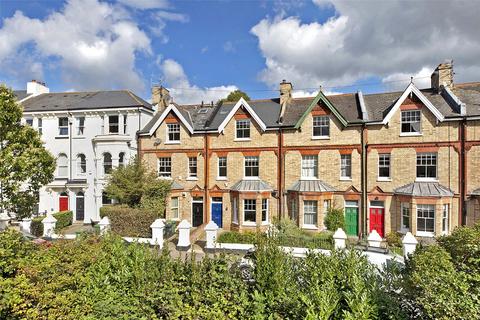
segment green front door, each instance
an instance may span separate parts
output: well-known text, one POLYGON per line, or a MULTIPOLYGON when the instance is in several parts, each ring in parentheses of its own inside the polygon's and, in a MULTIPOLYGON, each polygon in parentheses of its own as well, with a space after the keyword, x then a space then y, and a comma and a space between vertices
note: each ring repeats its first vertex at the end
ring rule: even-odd
POLYGON ((358 207, 346 207, 345 210, 345 222, 346 232, 348 235, 357 236, 358 234, 358 207))

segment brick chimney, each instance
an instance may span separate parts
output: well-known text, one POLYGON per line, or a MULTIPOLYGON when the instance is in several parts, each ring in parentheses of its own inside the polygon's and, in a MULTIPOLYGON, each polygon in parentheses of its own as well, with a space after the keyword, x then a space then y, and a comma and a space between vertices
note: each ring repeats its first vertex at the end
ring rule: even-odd
POLYGON ((171 96, 170 98, 169 90, 162 86, 153 86, 152 89, 152 105, 157 105, 157 112, 161 112, 166 109, 168 105, 170 102, 171 96))
POLYGON ((290 82, 286 82, 286 80, 283 80, 280 84, 280 103, 283 107, 284 104, 288 104, 291 102, 292 96, 292 91, 293 87, 291 83, 290 82))
POLYGON ((36 95, 44 93, 49 93, 49 88, 44 84, 46 83, 35 80, 32 80, 27 83, 27 94, 31 94, 36 95))
POLYGON ((431 88, 435 90, 436 92, 440 92, 442 86, 448 87, 449 89, 453 89, 454 85, 453 78, 454 73, 453 70, 453 60, 448 60, 443 63, 439 64, 431 76, 431 88))

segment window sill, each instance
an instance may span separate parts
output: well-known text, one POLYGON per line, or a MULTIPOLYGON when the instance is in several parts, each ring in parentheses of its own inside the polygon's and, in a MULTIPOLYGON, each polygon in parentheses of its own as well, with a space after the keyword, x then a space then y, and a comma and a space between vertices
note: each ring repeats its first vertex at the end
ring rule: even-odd
POLYGON ((257 226, 256 222, 243 222, 242 226, 251 227, 255 227, 257 226))
POLYGON ((340 177, 340 179, 338 180, 343 181, 352 181, 352 178, 350 177, 340 177))
POLYGON ((59 135, 54 137, 56 138, 54 139, 67 139, 70 137, 67 135, 59 135))
POLYGON ((238 142, 251 141, 251 138, 236 138, 232 141, 238 142))
POLYGON ((417 231, 416 236, 421 237, 431 237, 431 238, 435 237, 435 236, 434 232, 421 232, 417 231))
POLYGON ((233 224, 238 226, 239 224, 239 222, 237 221, 232 221, 232 225, 233 224))
POLYGON ((398 233, 405 234, 410 231, 410 230, 406 228, 401 228, 403 229, 397 230, 398 233))
POLYGON ((300 180, 306 180, 315 181, 319 179, 316 177, 304 177, 302 176, 300 180))
POLYGON ((415 182, 438 182, 440 181, 436 178, 417 178, 416 177, 415 182))
POLYGON ((187 176, 186 181, 198 181, 198 177, 188 177, 187 176))
POLYGON ((75 136, 71 138, 75 139, 86 139, 86 137, 84 136, 75 136))
POLYGON ((421 136, 424 134, 420 133, 400 133, 400 135, 398 136, 403 137, 419 136, 421 136))
POLYGON ((260 180, 260 178, 258 177, 243 177, 243 180, 260 180))
POLYGON ((260 224, 263 226, 268 226, 271 224, 267 221, 265 221, 260 224))
POLYGON ((305 225, 305 223, 302 227, 302 229, 313 230, 318 230, 318 227, 314 225, 305 225))
POLYGON ((176 145, 180 144, 180 141, 165 141, 164 144, 167 145, 173 145, 177 144, 176 145))
POLYGON ((330 137, 328 136, 312 136, 312 138, 310 139, 315 140, 330 140, 330 137))
POLYGON ((164 180, 173 180, 172 177, 160 176, 158 176, 159 179, 164 180))
POLYGON ((228 180, 227 177, 216 177, 216 180, 219 181, 227 181, 228 180))
POLYGON ((392 178, 380 177, 378 177, 377 180, 377 182, 391 182, 392 180, 392 178))

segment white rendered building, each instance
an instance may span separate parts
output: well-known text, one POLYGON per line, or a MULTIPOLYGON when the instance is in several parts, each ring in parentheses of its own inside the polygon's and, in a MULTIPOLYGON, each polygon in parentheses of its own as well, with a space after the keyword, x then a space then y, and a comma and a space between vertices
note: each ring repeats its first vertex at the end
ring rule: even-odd
POLYGON ((82 221, 86 223, 99 220, 99 208, 111 201, 102 193, 107 177, 112 168, 126 164, 137 152, 136 134, 149 122, 154 112, 150 104, 128 90, 108 91, 50 93, 43 83, 33 81, 28 83, 26 91, 14 91, 24 110, 24 121, 40 132, 45 146, 57 160, 57 167, 55 173, 55 180, 41 189, 39 195, 38 213, 44 213, 71 210, 75 221, 82 221))

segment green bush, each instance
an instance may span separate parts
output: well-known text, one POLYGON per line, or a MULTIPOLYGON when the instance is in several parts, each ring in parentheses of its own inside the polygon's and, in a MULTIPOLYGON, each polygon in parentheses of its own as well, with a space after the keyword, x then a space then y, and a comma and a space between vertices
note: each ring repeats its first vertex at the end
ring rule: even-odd
POLYGON ((257 234, 255 233, 249 232, 241 233, 232 231, 228 231, 219 235, 217 239, 217 242, 222 243, 234 243, 249 244, 253 244, 257 242, 257 234))
POLYGON ((40 237, 43 235, 43 227, 42 220, 46 217, 44 216, 41 216, 33 218, 32 219, 30 227, 30 233, 35 236, 40 237))
POLYGON ((55 227, 55 231, 60 231, 65 228, 73 224, 73 212, 71 211, 64 211, 62 212, 54 213, 53 216, 57 221, 55 227))
POLYGON ((398 232, 392 232, 394 231, 387 233, 386 237, 386 241, 389 246, 392 247, 402 247, 402 234, 398 232))
POLYGON ((325 225, 327 229, 333 232, 334 232, 339 228, 345 229, 345 221, 343 209, 342 209, 331 207, 328 211, 328 212, 325 218, 325 225))
POLYGON ((109 217, 112 232, 117 233, 118 235, 130 237, 142 237, 151 238, 151 230, 150 225, 159 217, 158 213, 148 210, 137 208, 131 208, 119 205, 113 205, 109 206, 105 206, 101 208, 101 215, 109 217))

